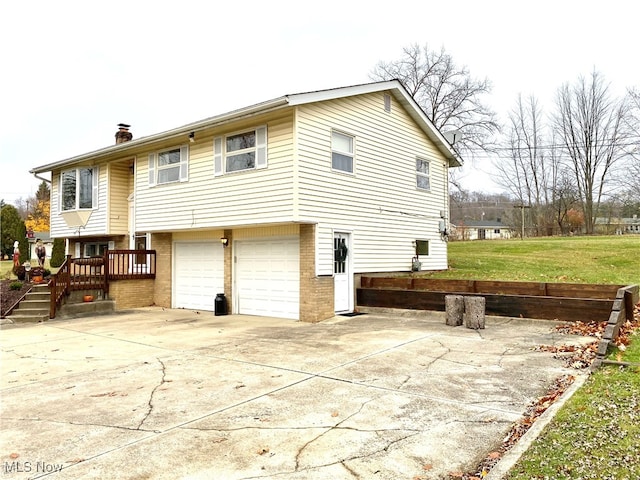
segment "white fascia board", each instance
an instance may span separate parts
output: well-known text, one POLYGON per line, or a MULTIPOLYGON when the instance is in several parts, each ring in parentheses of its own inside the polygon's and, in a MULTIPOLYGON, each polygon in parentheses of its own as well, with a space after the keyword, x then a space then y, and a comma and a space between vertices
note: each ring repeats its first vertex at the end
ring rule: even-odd
POLYGON ((335 88, 331 89, 311 92, 287 95, 288 103, 293 106, 324 101, 376 92, 402 88, 400 82, 396 80, 380 82, 351 86, 335 88))
POLYGON ((422 129, 447 159, 451 167, 462 166, 463 161, 444 136, 432 123, 427 117, 424 112, 407 91, 398 79, 389 81, 379 82, 305 93, 286 95, 289 105, 293 106, 325 101, 352 96, 384 91, 390 91, 398 102, 402 104, 412 118, 422 129))

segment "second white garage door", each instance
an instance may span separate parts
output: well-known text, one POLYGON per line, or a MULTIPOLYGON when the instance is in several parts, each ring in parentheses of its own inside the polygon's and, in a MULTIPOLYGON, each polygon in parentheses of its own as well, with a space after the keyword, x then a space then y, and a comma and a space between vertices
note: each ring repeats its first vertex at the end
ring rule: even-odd
POLYGON ((234 245, 236 290, 236 305, 240 314, 258 315, 294 319, 299 319, 299 298, 300 294, 299 267, 299 237, 279 237, 270 239, 235 241, 234 245))
POLYGON ((174 247, 175 260, 174 267, 174 307, 210 311, 215 311, 215 294, 224 292, 224 267, 223 248, 219 242, 175 242, 174 247))

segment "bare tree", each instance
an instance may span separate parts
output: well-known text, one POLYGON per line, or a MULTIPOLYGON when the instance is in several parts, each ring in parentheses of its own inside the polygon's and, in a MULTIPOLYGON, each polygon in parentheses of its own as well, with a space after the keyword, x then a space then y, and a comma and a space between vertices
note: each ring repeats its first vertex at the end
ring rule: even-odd
POLYGON ((499 129, 495 113, 481 102, 482 96, 491 92, 491 86, 488 80, 480 80, 472 78, 466 66, 458 67, 442 47, 440 51, 430 50, 428 46, 420 47, 417 43, 403 49, 403 55, 400 59, 389 62, 380 61, 370 74, 370 78, 375 81, 398 79, 421 107, 429 119, 440 132, 457 131, 461 134, 456 137, 455 146, 459 151, 469 154, 478 149, 490 152, 492 144, 491 138, 499 129))
POLYGON ((581 76, 574 86, 564 85, 558 91, 556 99, 557 110, 554 117, 554 126, 564 151, 569 159, 574 176, 584 216, 586 231, 589 235, 594 232, 594 225, 601 201, 615 164, 628 155, 628 144, 630 136, 629 125, 629 104, 625 99, 612 100, 609 94, 609 88, 600 74, 594 71, 588 80, 581 76))
POLYGON ((541 203, 544 189, 544 159, 542 125, 540 121, 542 114, 535 97, 530 96, 525 104, 521 96, 519 95, 516 106, 509 115, 510 128, 507 143, 508 159, 504 161, 498 161, 496 165, 499 173, 499 183, 520 201, 532 205, 541 203))
POLYGON ((550 141, 545 127, 543 114, 536 98, 532 95, 525 100, 519 94, 516 105, 509 115, 509 133, 504 149, 507 153, 494 162, 498 173, 495 181, 502 186, 522 204, 530 207, 530 217, 537 234, 547 234, 552 231, 556 220, 555 210, 553 206, 560 167, 560 157, 550 141))
POLYGON ((634 89, 629 89, 628 94, 631 109, 630 122, 630 127, 633 137, 631 141, 631 157, 629 164, 629 170, 627 175, 624 175, 624 180, 631 193, 634 192, 636 196, 640 195, 640 90, 634 89))

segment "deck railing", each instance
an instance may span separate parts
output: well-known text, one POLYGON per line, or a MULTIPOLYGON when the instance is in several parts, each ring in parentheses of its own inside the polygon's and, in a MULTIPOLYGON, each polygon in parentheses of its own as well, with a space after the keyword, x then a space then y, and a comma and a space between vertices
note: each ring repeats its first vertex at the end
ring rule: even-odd
POLYGON ((70 291, 85 290, 99 290, 106 291, 107 287, 107 278, 105 274, 104 261, 104 257, 90 257, 86 258, 72 258, 70 265, 70 291))
POLYGON ((57 273, 53 274, 49 284, 50 294, 50 305, 49 318, 55 318, 56 310, 60 308, 64 299, 70 294, 70 274, 69 274, 71 262, 71 257, 69 254, 63 263, 60 267, 57 273))
POLYGON ((60 308, 65 297, 69 295, 71 291, 86 290, 100 290, 108 295, 110 281, 126 279, 130 280, 155 278, 156 272, 156 250, 106 250, 102 257, 72 258, 69 254, 57 273, 53 275, 50 283, 51 299, 49 318, 55 318, 56 310, 60 308))

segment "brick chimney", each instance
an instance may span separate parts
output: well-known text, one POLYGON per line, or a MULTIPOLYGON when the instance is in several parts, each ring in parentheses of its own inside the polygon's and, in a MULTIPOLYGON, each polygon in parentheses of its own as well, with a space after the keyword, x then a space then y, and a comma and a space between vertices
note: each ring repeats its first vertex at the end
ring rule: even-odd
POLYGON ((117 125, 119 129, 115 135, 115 143, 118 144, 130 141, 132 138, 132 133, 129 132, 130 125, 121 123, 117 125))

